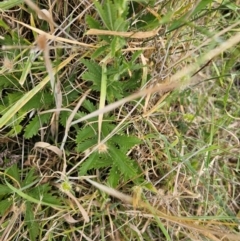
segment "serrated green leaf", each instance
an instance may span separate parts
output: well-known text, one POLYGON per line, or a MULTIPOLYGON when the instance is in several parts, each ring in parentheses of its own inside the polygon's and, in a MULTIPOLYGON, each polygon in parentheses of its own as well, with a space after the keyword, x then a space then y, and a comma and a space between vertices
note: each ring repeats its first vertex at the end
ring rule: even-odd
POLYGON ((93 169, 96 162, 97 162, 98 154, 99 153, 95 152, 91 154, 84 162, 81 166, 79 171, 79 175, 82 176, 86 174, 88 170, 93 169))
POLYGON ((60 205, 62 204, 61 199, 59 196, 55 196, 49 193, 45 193, 43 196, 43 202, 48 203, 54 205, 60 205))
POLYGON ((12 192, 10 188, 9 190, 9 187, 5 185, 0 184, 0 197, 8 194, 12 192))
POLYGON ((87 100, 84 101, 82 105, 87 111, 91 113, 92 112, 96 110, 96 108, 97 110, 96 105, 94 105, 91 101, 87 99, 87 100))
POLYGON ((114 188, 119 184, 119 180, 121 180, 121 178, 120 174, 121 174, 118 167, 116 166, 118 165, 114 165, 114 163, 109 173, 109 177, 108 175, 107 181, 109 185, 110 186, 114 188))
POLYGON ((81 59, 81 62, 87 67, 89 72, 95 73, 98 78, 100 78, 102 73, 101 74, 102 70, 102 69, 100 65, 95 62, 91 60, 83 59, 81 59))
POLYGON ((29 194, 29 196, 33 197, 35 199, 41 199, 44 203, 48 203, 49 204, 58 206, 61 205, 61 199, 59 199, 59 197, 54 196, 52 192, 51 187, 48 183, 46 183, 40 186, 35 187, 28 190, 29 194))
POLYGON ((4 75, 0 75, 0 87, 5 87, 3 88, 10 87, 20 88, 20 86, 16 78, 13 74, 9 75, 11 74, 5 74, 4 72, 4 75))
POLYGON ((103 153, 99 154, 98 152, 94 152, 87 158, 81 166, 79 171, 80 175, 84 175, 86 174, 88 170, 94 169, 95 170, 100 168, 109 167, 113 164, 111 157, 106 153, 103 153))
POLYGON ((69 94, 63 96, 63 104, 61 105, 66 106, 67 106, 73 102, 77 99, 79 98, 79 92, 73 89, 72 86, 69 86, 65 88, 65 92, 69 94))
POLYGON ((119 31, 127 31, 128 21, 126 21, 126 17, 128 8, 128 4, 126 4, 126 1, 122 2, 116 1, 113 2, 109 0, 107 0, 102 4, 101 5, 98 1, 94 1, 95 6, 106 28, 110 30, 119 31))
POLYGON ((71 112, 66 111, 62 111, 60 114, 60 120, 61 126, 62 124, 65 128, 66 127, 66 123, 71 113, 71 112))
POLYGON ((5 213, 10 207, 13 203, 13 200, 9 198, 7 198, 1 201, 0 202, 0 208, 1 206, 0 210, 0 214, 2 217, 5 213))
MULTIPOLYGON (((42 107, 44 105, 46 107, 50 106, 54 103, 54 99, 52 94, 46 91, 47 92, 40 92, 42 93, 41 97, 38 98, 42 101, 39 101, 39 104, 40 102, 42 107)), ((36 95, 37 97, 37 94, 36 95)))
MULTIPOLYGON (((18 112, 23 111, 27 112, 33 109, 38 109, 42 107, 44 105, 45 107, 45 103, 44 101, 48 99, 46 98, 51 98, 53 101, 53 95, 50 96, 48 95, 45 96, 45 94, 39 93, 38 93, 30 100, 32 101, 30 101, 23 106, 20 111, 18 112)), ((49 99, 48 101, 50 101, 49 99)))
POLYGON ((24 93, 19 92, 15 92, 13 93, 9 93, 7 97, 8 99, 9 105, 14 104, 20 99, 22 98, 23 94, 24 93))
POLYGON ((91 126, 87 126, 83 128, 78 131, 76 141, 78 143, 80 143, 84 141, 89 138, 93 138, 96 134, 98 132, 94 131, 94 130, 91 126))
POLYGON ((128 30, 129 22, 125 20, 122 18, 118 18, 118 21, 115 21, 114 24, 113 29, 116 31, 126 31, 128 30))
MULTIPOLYGON (((109 6, 109 1, 107 1, 103 4, 105 5, 103 7, 98 1, 94 1, 94 4, 104 24, 109 30, 113 30, 114 29, 110 27, 113 27, 113 24, 111 25, 112 14, 110 10, 110 15, 108 18, 108 11, 104 8, 106 5, 109 6)), ((115 16, 116 18, 116 15, 115 16)))
POLYGON ((95 145, 97 144, 97 137, 96 134, 93 138, 89 139, 77 144, 77 152, 80 152, 81 153, 85 151, 90 148, 91 148, 95 145))
POLYGON ((124 153, 131 149, 133 146, 141 143, 141 140, 135 136, 119 135, 115 135, 117 136, 113 136, 111 140, 116 143, 116 144, 120 146, 121 149, 124 153))
POLYGON ((21 186, 25 187, 26 186, 30 184, 36 179, 35 170, 32 168, 27 174, 21 184, 21 186))
POLYGON ((86 22, 90 28, 100 29, 101 27, 100 23, 98 22, 100 21, 98 21, 93 18, 91 17, 93 16, 87 15, 85 19, 86 21, 86 22))
MULTIPOLYGON (((78 129, 76 140, 77 145, 77 149, 75 149, 79 152, 82 152, 89 148, 90 148, 97 144, 98 123, 96 122, 89 125, 88 125, 79 130, 78 129)), ((107 136, 115 127, 115 125, 111 123, 111 119, 113 118, 109 117, 108 119, 110 122, 103 122, 102 126, 102 130, 101 133, 103 137, 107 136)))
POLYGON ((26 127, 24 131, 24 137, 27 139, 31 138, 37 134, 42 125, 46 124, 49 120, 51 115, 50 113, 45 113, 47 114, 37 115, 34 117, 32 119, 26 127))
POLYGON ((100 47, 95 51, 94 52, 91 56, 93 60, 94 59, 95 59, 99 57, 100 56, 105 54, 106 56, 106 50, 108 50, 109 46, 107 45, 105 45, 100 47))
POLYGON ((116 81, 108 85, 107 92, 107 101, 110 103, 115 102, 113 101, 118 100, 122 98, 123 97, 123 93, 122 84, 120 81, 116 81))
MULTIPOLYGON (((69 117, 71 113, 72 112, 66 111, 62 111, 60 114, 60 122, 65 128, 66 126, 67 119, 69 118, 69 117)), ((78 111, 75 115, 74 117, 74 121, 75 119, 79 119, 85 116, 86 114, 87 113, 80 111, 82 112, 78 111)), ((79 128, 79 127, 75 125, 74 128, 78 130, 79 128)))
POLYGON ((97 75, 96 74, 96 73, 89 72, 85 72, 82 76, 83 79, 86 80, 91 81, 93 85, 98 90, 96 91, 100 91, 100 87, 101 79, 99 79, 97 75))
POLYGON ((130 159, 123 153, 118 149, 113 146, 110 148, 109 149, 109 153, 115 164, 119 169, 124 176, 125 178, 125 180, 130 179, 136 177, 137 173, 138 173, 138 169, 136 165, 134 165, 134 161, 130 159))
POLYGON ((108 116, 108 121, 110 122, 104 122, 102 125, 102 136, 106 137, 104 136, 106 136, 113 131, 113 129, 117 126, 113 124, 112 125, 111 120, 113 120, 113 118, 109 117, 108 116))
POLYGON ((38 192, 36 193, 43 193, 41 194, 49 192, 51 189, 51 185, 50 187, 49 183, 46 183, 40 186, 38 186, 34 189, 38 192))
MULTIPOLYGON (((12 125, 12 129, 8 132, 7 136, 12 137, 16 136, 21 132, 23 128, 22 125, 18 124, 17 125, 15 121, 13 121, 12 125)), ((16 121, 19 122, 19 120, 16 121)))
POLYGON ((87 68, 87 70, 82 76, 83 79, 86 80, 93 82, 93 86, 94 84, 98 89, 99 92, 101 84, 101 79, 102 73, 101 66, 100 66, 96 63, 94 61, 82 59, 81 61, 87 68))
POLYGON ((19 183, 20 183, 20 177, 19 170, 17 166, 17 164, 15 164, 13 165, 7 169, 7 174, 13 178, 19 183))

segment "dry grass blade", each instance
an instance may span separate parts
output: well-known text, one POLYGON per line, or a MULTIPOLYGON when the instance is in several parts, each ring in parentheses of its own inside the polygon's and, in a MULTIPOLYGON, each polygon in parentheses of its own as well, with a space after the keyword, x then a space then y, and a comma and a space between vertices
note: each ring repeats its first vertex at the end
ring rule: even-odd
POLYGON ((27 5, 35 11, 38 15, 39 16, 43 18, 41 19, 45 19, 47 22, 48 20, 48 22, 50 26, 54 26, 55 24, 52 19, 52 18, 48 16, 48 15, 43 12, 45 11, 41 11, 39 7, 34 3, 30 0, 24 0, 27 5))
POLYGON ((234 36, 230 38, 218 47, 210 51, 201 57, 197 63, 193 64, 190 65, 184 68, 172 76, 171 79, 170 83, 162 84, 160 84, 154 87, 148 89, 142 90, 118 101, 111 104, 103 108, 93 112, 76 121, 72 122, 72 125, 76 124, 91 118, 99 115, 100 114, 106 113, 128 102, 145 95, 150 94, 157 92, 165 93, 169 91, 171 91, 182 86, 187 86, 189 81, 185 82, 181 82, 182 78, 190 75, 199 68, 199 65, 205 62, 210 60, 216 56, 240 42, 240 33, 239 33, 234 36))
MULTIPOLYGON (((65 194, 74 201, 79 209, 79 210, 81 213, 84 219, 84 221, 88 223, 90 220, 88 215, 84 208, 82 206, 74 195, 69 191, 64 191, 65 194)), ((60 188, 60 185, 57 186, 60 188)))
POLYGON ((55 153, 58 157, 62 158, 62 151, 57 147, 45 142, 36 142, 34 146, 34 148, 40 148, 49 150, 55 153))
POLYGON ((209 38, 205 41, 195 48, 182 58, 176 62, 171 66, 170 67, 171 69, 174 65, 175 66, 184 60, 191 56, 196 52, 198 51, 205 46, 206 46, 215 39, 216 40, 218 41, 220 36, 221 36, 232 30, 234 28, 240 24, 240 21, 237 22, 229 26, 216 34, 212 37, 209 38))
POLYGON ((85 180, 97 188, 106 193, 123 201, 124 202, 131 204, 133 203, 133 198, 130 196, 124 194, 114 189, 103 185, 92 180, 86 178, 85 180))
POLYGON ((93 1, 10 0, 3 1, 0 22, 0 44, 2 48, 0 55, 0 145, 0 213, 0 240, 16 240, 20 238, 31 240, 67 239, 72 240, 158 240, 239 241, 239 194, 239 120, 239 55, 238 46, 240 42, 238 2, 192 0, 188 1, 125 1, 111 0, 93 1))
POLYGON ((119 36, 127 38, 141 39, 150 38, 156 36, 161 28, 161 27, 159 28, 151 31, 145 32, 122 32, 106 30, 92 29, 89 30, 84 34, 89 35, 106 35, 119 36))
POLYGON ((56 82, 55 80, 54 73, 50 59, 48 46, 47 39, 46 35, 39 35, 37 39, 37 45, 40 50, 43 51, 44 59, 46 68, 49 75, 49 77, 51 85, 54 95, 56 107, 57 110, 53 116, 51 124, 51 131, 53 136, 57 137, 58 133, 59 117, 60 113, 59 109, 61 108, 62 104, 62 99, 61 86, 59 80, 56 82))
POLYGON ((0 240, 2 241, 11 240, 14 235, 14 234, 11 233, 11 232, 19 217, 23 211, 24 209, 24 204, 22 204, 19 208, 17 207, 12 207, 13 215, 9 221, 8 219, 8 224, 5 228, 3 233, 0 235, 2 235, 0 240))
POLYGON ((89 114, 85 116, 80 119, 73 122, 72 123, 71 125, 74 125, 81 122, 91 118, 99 115, 100 114, 106 113, 117 108, 118 107, 126 103, 135 99, 143 96, 147 94, 149 94, 160 91, 159 92, 163 93, 174 90, 174 89, 178 88, 181 84, 180 81, 179 83, 175 83, 161 84, 153 88, 145 89, 147 90, 142 90, 127 97, 108 105, 102 109, 100 109, 89 114))
MULTIPOLYGON (((14 19, 10 19, 14 22, 26 27, 31 30, 39 34, 40 35, 45 35, 49 41, 50 40, 51 40, 59 42, 72 44, 74 45, 86 47, 91 48, 96 48, 98 47, 92 44, 88 44, 84 43, 78 41, 65 38, 56 36, 34 27, 28 24, 26 24, 20 21, 14 19)), ((4 17, 9 18, 9 16, 6 16, 4 17)))
POLYGON ((198 62, 194 64, 192 64, 184 68, 171 77, 171 80, 174 81, 178 81, 183 77, 190 75, 199 68, 199 65, 209 61, 223 52, 232 47, 240 42, 240 33, 238 33, 219 45, 219 46, 200 57, 198 62))
MULTIPOLYGON (((194 220, 187 218, 171 216, 163 211, 158 210, 153 207, 148 203, 139 200, 138 204, 138 208, 139 208, 150 211, 154 218, 155 215, 159 217, 179 225, 187 228, 193 230, 197 231, 201 233, 215 241, 219 241, 222 240, 216 237, 227 237, 233 240, 240 240, 240 238, 236 235, 231 234, 227 235, 226 234, 216 230, 206 228, 206 227, 198 225, 193 224, 194 220)), ((134 201, 132 197, 124 194, 112 188, 103 185, 87 178, 85 180, 97 188, 106 193, 121 200, 126 203, 133 205, 133 201, 134 201)))
POLYGON ((89 89, 82 97, 79 101, 74 109, 71 113, 67 120, 65 129, 65 133, 62 141, 60 149, 63 150, 64 148, 64 146, 66 142, 69 130, 71 126, 71 123, 75 115, 79 109, 83 102, 84 101, 91 90, 89 89))

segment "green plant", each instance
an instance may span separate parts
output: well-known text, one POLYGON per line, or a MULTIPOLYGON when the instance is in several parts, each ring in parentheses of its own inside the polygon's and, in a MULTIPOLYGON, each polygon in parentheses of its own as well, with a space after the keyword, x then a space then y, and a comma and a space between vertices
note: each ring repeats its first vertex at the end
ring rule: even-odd
MULTIPOLYGON (((139 144, 140 140, 136 137, 127 135, 122 131, 110 139, 105 143, 98 146, 97 150, 88 157, 80 167, 79 172, 80 175, 86 175, 87 171, 92 169, 97 170, 101 168, 110 168, 107 180, 110 185, 114 187, 118 185, 120 180, 127 181, 135 177, 139 177, 133 181, 139 182, 141 174, 141 172, 136 162, 132 160, 127 156, 127 152, 135 145, 139 144), (120 177, 123 176, 123 179, 120 177)), ((90 122, 86 124, 77 132, 77 136, 76 140, 77 144, 77 148, 76 148, 79 153, 88 153, 92 148, 98 144, 98 139, 97 135, 98 131, 98 126, 97 119, 95 118, 88 121, 90 122)), ((107 137, 109 133, 111 133, 115 127, 114 123, 113 125, 114 118, 113 116, 105 119, 102 125, 101 134, 101 138, 107 137)))
MULTIPOLYGON (((122 48, 126 45, 126 40, 122 37, 115 36, 111 37, 105 36, 100 36, 100 40, 104 45, 92 54, 92 60, 84 59, 80 61, 87 67, 87 71, 81 77, 90 83, 90 88, 100 94, 100 101, 99 108, 103 108, 106 102, 109 104, 126 96, 132 91, 138 88, 141 83, 138 78, 142 70, 142 65, 137 63, 141 51, 136 51, 132 56, 125 56, 122 52, 122 48), (101 59, 101 61, 96 60, 101 59)), ((90 155, 80 167, 80 175, 85 175, 89 169, 110 168, 108 176, 108 183, 112 186, 117 186, 122 175, 124 182, 137 176, 141 176, 140 170, 137 164, 127 156, 127 152, 135 145, 140 143, 139 139, 135 137, 126 135, 123 130, 114 136, 105 143, 99 145, 97 151, 90 155)), ((102 25, 90 16, 85 17, 90 28, 106 29, 114 31, 128 31, 129 25, 127 20, 128 6, 127 1, 121 1, 113 2, 108 0, 101 5, 96 0, 94 3, 102 22, 102 25)), ((78 152, 83 153, 97 145, 101 139, 106 137, 113 131, 116 126, 114 123, 115 116, 104 116, 104 118, 95 118, 90 120, 84 127, 77 131, 77 136, 76 140, 78 152)), ((90 113, 97 110, 90 101, 85 101, 83 107, 90 113)))
MULTIPOLYGON (((16 222, 21 214, 24 218, 24 225, 28 228, 29 232, 29 236, 33 241, 38 239, 37 238, 40 234, 40 228, 37 219, 40 219, 41 215, 40 209, 59 208, 60 210, 63 206, 63 201, 59 196, 57 197, 57 192, 54 193, 49 183, 43 183, 39 186, 40 179, 36 173, 35 169, 30 169, 26 176, 22 180, 19 174, 19 171, 16 164, 14 164, 3 174, 4 180, 3 184, 0 184, 0 202, 1 208, 0 213, 2 217, 10 216, 13 222, 16 222)), ((8 234, 2 230, 1 233, 1 237, 4 237, 8 234)))
POLYGON ((238 11, 237 1, 163 1, 145 0, 135 1, 113 0, 89 1, 45 1, 26 1, 9 0, 0 3, 0 103, 0 236, 7 240, 126 240, 219 240, 223 237, 227 240, 237 240, 238 215, 239 151, 239 84, 238 11), (38 19, 41 10, 49 15, 48 19, 38 19))

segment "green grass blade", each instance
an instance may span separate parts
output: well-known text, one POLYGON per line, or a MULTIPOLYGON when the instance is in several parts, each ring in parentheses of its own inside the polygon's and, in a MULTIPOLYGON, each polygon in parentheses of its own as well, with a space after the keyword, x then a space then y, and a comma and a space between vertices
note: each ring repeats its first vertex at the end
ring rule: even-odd
MULTIPOLYGON (((10 108, 0 119, 0 128, 1 128, 8 123, 8 122, 24 105, 35 95, 48 83, 50 79, 49 75, 45 77, 37 86, 27 93, 10 108)), ((57 67, 53 69, 53 74, 55 74, 68 64, 77 54, 71 56, 64 61, 57 67)))
POLYGON ((34 53, 36 52, 30 52, 29 58, 28 59, 23 69, 22 74, 20 78, 19 82, 22 86, 25 82, 26 78, 29 73, 31 69, 32 64, 34 60, 36 54, 34 53))
POLYGON ((5 0, 7 1, 0 2, 0 9, 3 10, 7 10, 23 3, 25 1, 23 0, 5 0))
POLYGON ((192 16, 198 13, 207 7, 207 5, 211 4, 213 1, 214 0, 203 0, 201 1, 200 1, 191 14, 191 16, 192 16))
POLYGON ((26 200, 30 202, 38 204, 41 203, 43 205, 51 207, 59 210, 63 208, 62 207, 54 204, 45 202, 41 200, 36 199, 30 196, 23 192, 22 191, 21 189, 18 189, 13 186, 10 183, 9 184, 5 178, 5 182, 10 189, 15 193, 16 193, 21 197, 26 200))

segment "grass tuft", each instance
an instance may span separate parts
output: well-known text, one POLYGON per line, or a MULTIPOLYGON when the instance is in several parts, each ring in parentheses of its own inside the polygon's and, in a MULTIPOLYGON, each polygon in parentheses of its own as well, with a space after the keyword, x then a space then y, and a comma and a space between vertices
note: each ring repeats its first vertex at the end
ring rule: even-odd
POLYGON ((119 0, 83 1, 9 0, 0 3, 0 205, 0 240, 147 240, 197 240, 202 241, 239 240, 240 192, 240 143, 239 50, 239 1, 191 1, 158 1, 154 0, 132 1, 119 0))

